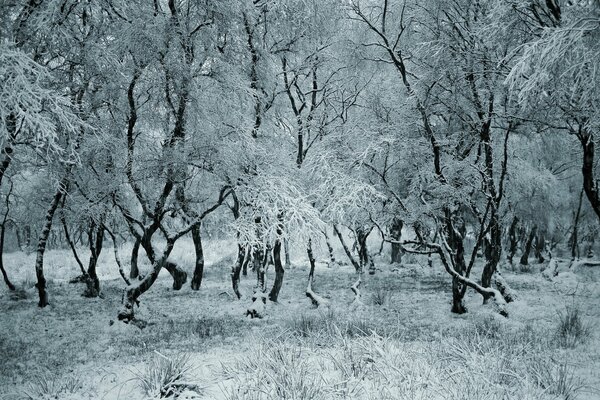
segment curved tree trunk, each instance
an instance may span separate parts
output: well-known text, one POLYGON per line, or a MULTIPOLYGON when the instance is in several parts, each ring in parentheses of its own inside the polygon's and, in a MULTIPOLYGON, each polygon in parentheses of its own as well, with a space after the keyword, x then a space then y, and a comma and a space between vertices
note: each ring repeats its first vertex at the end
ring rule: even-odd
MULTIPOLYGON (((133 285, 130 285, 124 292, 122 302, 122 307, 118 314, 118 320, 123 321, 127 323, 134 318, 134 306, 138 301, 139 296, 146 292, 150 288, 157 278, 162 268, 166 268, 167 261, 175 242, 174 240, 167 240, 166 247, 160 257, 154 259, 151 271, 140 281, 133 285)), ((154 254, 154 250, 152 250, 152 254, 154 254)))
MULTIPOLYGON (((65 237, 66 240, 81 271, 82 277, 86 277, 87 273, 83 265, 83 264, 78 255, 75 244, 71 238, 69 232, 67 222, 63 212, 60 213, 60 219, 62 224, 65 237)), ((77 281, 80 278, 76 278, 77 281)), ((63 204, 64 207, 64 201, 63 204)))
POLYGON ((340 231, 336 224, 333 225, 334 229, 334 233, 337 235, 340 242, 345 253, 357 272, 361 270, 361 266, 359 262, 356 261, 352 254, 352 253, 346 244, 340 231))
POLYGON ((310 299, 312 304, 315 308, 326 303, 325 299, 318 295, 313 291, 314 280, 315 266, 316 264, 312 247, 312 241, 313 240, 309 239, 307 247, 307 253, 310 265, 309 275, 308 280, 307 287, 305 292, 306 296, 310 299))
POLYGON ((241 299, 242 296, 239 290, 240 275, 246 256, 246 249, 242 245, 238 243, 238 253, 237 257, 236 262, 232 268, 231 275, 232 284, 232 288, 237 298, 241 299))
POLYGON ((284 277, 285 270, 282 264, 281 257, 281 250, 282 244, 280 239, 276 239, 273 249, 273 259, 275 270, 275 278, 272 289, 269 294, 269 300, 277 303, 279 293, 281 289, 284 277))
POLYGON ((533 241, 536 236, 537 232, 537 226, 534 225, 534 226, 530 232, 529 236, 525 245, 522 256, 520 260, 520 264, 523 266, 528 266, 528 262, 530 253, 532 247, 533 241))
POLYGON ((49 234, 52 227, 53 218, 63 196, 67 190, 68 180, 67 178, 63 178, 59 184, 58 188, 55 193, 44 218, 44 224, 38 240, 35 268, 37 281, 36 286, 38 290, 39 299, 38 306, 42 308, 48 306, 48 295, 46 289, 46 280, 44 274, 44 255, 49 234))
POLYGON ((102 223, 97 223, 92 220, 90 226, 88 234, 88 239, 90 251, 90 257, 87 272, 87 289, 85 293, 85 297, 98 297, 100 294, 100 283, 96 271, 97 263, 103 247, 104 231, 104 227, 102 223))
POLYGON ((195 265, 194 274, 191 282, 191 286, 192 290, 199 290, 202 282, 203 277, 204 265, 204 258, 202 244, 200 224, 192 229, 192 235, 195 251, 195 265))
POLYGON ((137 279, 139 276, 138 258, 139 254, 139 249, 141 244, 141 240, 140 238, 136 238, 133 245, 132 249, 130 265, 130 272, 129 277, 132 279, 137 279))

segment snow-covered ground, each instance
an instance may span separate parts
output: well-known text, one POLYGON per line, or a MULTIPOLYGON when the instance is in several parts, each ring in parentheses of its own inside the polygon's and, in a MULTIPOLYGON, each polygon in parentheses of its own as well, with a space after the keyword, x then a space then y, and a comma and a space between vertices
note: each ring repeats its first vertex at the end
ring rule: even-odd
MULTIPOLYGON (((509 319, 496 315, 491 307, 482 305, 480 296, 470 291, 465 301, 470 312, 461 316, 450 314, 450 280, 439 264, 429 269, 426 258, 406 257, 406 266, 391 266, 379 259, 375 276, 364 275, 362 307, 349 307, 354 297, 349 289, 354 279, 352 267, 318 264, 314 290, 329 300, 326 308, 313 309, 304 294, 308 266, 300 253, 293 259, 295 266, 286 272, 279 304, 268 304, 266 318, 254 321, 244 317, 254 282, 251 272, 242 279, 241 289, 245 298, 236 301, 230 287, 229 271, 235 247, 230 241, 210 241, 205 244, 207 265, 201 291, 193 292, 187 284, 181 291, 173 292, 169 275, 165 272, 143 297, 135 316, 143 323, 126 325, 115 321, 124 283, 119 277, 110 249, 103 250, 99 270, 104 298, 90 299, 79 296, 84 286, 67 282, 78 273, 70 252, 49 251, 46 266, 51 306, 37 309, 32 256, 21 253, 6 254, 5 261, 9 275, 23 290, 21 298, 0 287, 0 398, 44 398, 53 394, 62 399, 147 399, 142 382, 152 376, 153 365, 185 357, 190 368, 183 381, 189 386, 178 398, 231 399, 326 399, 331 398, 384 399, 600 399, 600 267, 558 268, 558 276, 544 277, 536 265, 529 274, 503 269, 503 276, 516 292, 519 300, 509 305, 509 319), (558 322, 568 307, 577 307, 591 335, 573 348, 560 345, 556 337, 558 322)), ((173 259, 191 273, 194 252, 184 240, 173 252, 173 259)), ((121 248, 122 259, 127 260, 130 247, 121 248)))

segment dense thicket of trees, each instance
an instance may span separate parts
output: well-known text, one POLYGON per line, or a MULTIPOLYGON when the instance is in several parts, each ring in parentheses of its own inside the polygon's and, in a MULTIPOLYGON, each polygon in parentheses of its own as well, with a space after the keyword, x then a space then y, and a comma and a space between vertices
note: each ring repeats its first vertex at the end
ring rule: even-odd
MULTIPOLYGON (((374 252, 366 239, 375 234, 391 245, 390 261, 401 264, 405 252, 438 256, 452 283, 452 312, 467 312, 462 300, 470 287, 506 311, 505 284, 496 278, 498 269, 517 262, 527 267, 530 253, 540 263, 562 248, 573 258, 581 256, 580 245, 592 249, 600 211, 594 134, 600 127, 600 5, 598 1, 485 0, 419 1, 358 0, 212 1, 169 0, 29 1, 3 2, 0 6, 0 187, 3 197, 0 229, 0 255, 6 240, 37 253, 35 268, 40 308, 51 302, 44 277, 44 252, 49 245, 67 247, 77 260, 89 296, 98 296, 102 289, 96 273, 98 256, 108 240, 134 242, 131 259, 118 261, 132 272, 120 271, 127 284, 119 319, 132 320, 135 305, 165 267, 173 277, 173 290, 180 290, 188 280, 187 271, 168 258, 177 240, 189 234, 193 240, 196 260, 190 281, 193 290, 200 290, 204 265, 203 224, 211 224, 237 241, 237 258, 230 273, 237 298, 240 275, 250 263, 257 282, 248 314, 259 317, 268 300, 277 301, 289 260, 288 242, 306 250, 309 263, 307 294, 316 306, 325 301, 313 291, 315 256, 321 252, 335 263, 331 241, 339 241, 357 273, 352 289, 358 303, 363 273, 375 273, 374 252), (152 263, 151 271, 137 280, 140 253, 152 263), (86 242, 91 259, 81 259, 76 244, 86 242), (270 264, 275 272, 274 286, 268 289, 265 274, 270 264)), ((14 288, 0 261, 6 284, 14 288)))

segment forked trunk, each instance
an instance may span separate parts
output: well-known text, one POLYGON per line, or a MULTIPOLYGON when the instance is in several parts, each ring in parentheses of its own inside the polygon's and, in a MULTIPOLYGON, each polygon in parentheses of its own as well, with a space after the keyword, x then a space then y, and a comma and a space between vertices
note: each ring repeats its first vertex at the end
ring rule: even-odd
POLYGON ((537 226, 534 226, 530 232, 529 236, 525 245, 522 256, 520 260, 520 264, 523 266, 528 266, 528 262, 530 253, 532 247, 533 241, 536 236, 537 232, 537 226))
POLYGON ((266 281, 265 277, 266 273, 266 257, 262 246, 258 246, 253 249, 253 269, 256 273, 257 281, 252 298, 252 303, 249 309, 247 310, 246 315, 252 318, 263 318, 267 299, 266 290, 266 281))
POLYGON ((485 254, 485 263, 482 275, 482 285, 485 289, 491 287, 492 278, 497 269, 497 267, 500 261, 502 248, 501 243, 501 228, 497 213, 494 206, 490 218, 490 229, 489 240, 484 241, 487 243, 485 254))
POLYGON ((155 259, 152 266, 152 270, 140 281, 133 285, 131 285, 125 289, 122 300, 122 307, 118 314, 118 319, 127 323, 134 318, 134 305, 138 303, 138 298, 150 288, 157 278, 162 268, 165 268, 168 262, 168 258, 173 248, 175 242, 172 240, 167 240, 167 244, 161 256, 155 259))

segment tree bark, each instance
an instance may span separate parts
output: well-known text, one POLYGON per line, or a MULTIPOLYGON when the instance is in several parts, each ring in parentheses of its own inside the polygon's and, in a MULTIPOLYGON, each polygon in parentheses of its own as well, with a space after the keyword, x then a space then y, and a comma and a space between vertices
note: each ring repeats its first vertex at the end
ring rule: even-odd
POLYGON ((509 240, 509 250, 507 256, 508 261, 512 266, 514 257, 515 256, 518 244, 518 229, 519 218, 516 216, 514 216, 508 232, 509 240))
POLYGON ((131 258, 130 265, 130 272, 129 277, 132 279, 137 279, 139 276, 138 258, 139 254, 139 250, 141 243, 141 239, 136 237, 132 248, 131 258))
POLYGON ((90 255, 87 272, 87 289, 85 295, 87 297, 98 297, 100 294, 100 283, 96 271, 97 263, 103 247, 104 229, 102 222, 97 223, 92 219, 88 232, 90 255))
POLYGON ((545 260, 545 259, 543 255, 543 251, 545 250, 545 239, 544 234, 543 232, 539 232, 536 238, 535 253, 534 252, 535 258, 536 258, 538 263, 542 264, 545 260))
MULTIPOLYGON (((465 228, 464 223, 461 218, 458 226, 455 225, 459 222, 455 221, 450 210, 446 208, 445 215, 446 234, 448 238, 447 242, 452 250, 450 258, 454 270, 461 276, 465 275, 467 269, 465 259, 464 240, 465 228)), ((463 301, 466 291, 466 287, 462 281, 457 277, 453 275, 452 284, 452 302, 451 313, 462 314, 468 312, 463 301)))
POLYGON ((291 266, 291 260, 289 243, 289 239, 286 237, 285 239, 284 237, 284 241, 285 261, 285 269, 289 269, 291 266))
POLYGON ((285 271, 281 259, 281 250, 282 244, 280 239, 276 239, 273 249, 273 258, 275 270, 275 278, 272 289, 269 294, 269 299, 274 302, 278 302, 278 296, 282 286, 285 271))
POLYGON ((362 270, 361 269, 361 265, 356 261, 347 245, 346 244, 340 231, 336 224, 333 225, 335 234, 337 235, 342 247, 348 258, 354 267, 356 271, 362 270))
POLYGON ((236 262, 232 268, 231 275, 232 284, 232 288, 237 298, 241 299, 242 295, 239 289, 240 275, 242 267, 245 262, 246 250, 242 245, 238 243, 238 253, 236 262))
POLYGON ((312 241, 313 240, 309 239, 307 247, 307 253, 310 265, 307 287, 305 292, 306 296, 310 299, 312 304, 315 308, 327 302, 322 297, 318 295, 313 291, 314 281, 315 267, 316 263, 314 255, 312 248, 312 241))
POLYGON ((583 174, 583 187, 590 204, 599 219, 600 219, 600 196, 597 183, 594 177, 595 145, 593 135, 584 128, 585 127, 580 126, 578 136, 582 145, 583 153, 582 176, 583 174))
POLYGON ((574 218, 573 227, 573 232, 571 236, 571 255, 572 261, 579 257, 579 248, 578 227, 580 218, 582 202, 583 194, 585 189, 582 189, 580 194, 579 199, 577 210, 574 218))
POLYGON ((204 265, 204 260, 202 244, 200 226, 200 224, 192 229, 192 235, 195 251, 195 265, 194 274, 191 282, 191 286, 192 290, 199 290, 202 282, 203 277, 204 265))
POLYGON ((520 264, 523 266, 528 266, 528 262, 530 253, 532 247, 533 241, 536 236, 537 232, 537 227, 535 224, 534 226, 530 232, 529 236, 525 245, 522 256, 520 260, 520 264))
POLYGON ((10 280, 4 267, 3 261, 4 249, 5 236, 6 226, 8 216, 10 209, 10 197, 12 192, 13 186, 11 181, 11 183, 9 191, 6 196, 5 207, 5 211, 2 222, 0 225, 0 270, 3 276, 4 281, 11 292, 17 290, 10 280))
POLYGON ((390 228, 390 236, 394 241, 391 245, 391 263, 393 264, 397 263, 398 264, 402 264, 402 251, 400 243, 401 239, 401 235, 403 226, 403 221, 398 218, 394 218, 394 219, 390 228))
MULTIPOLYGON (((68 226, 63 210, 60 214, 60 218, 63 228, 66 240, 80 269, 80 270, 84 278, 87 274, 82 262, 79 257, 76 248, 75 244, 71 238, 69 233, 68 226)), ((63 208, 64 206, 64 200, 63 202, 63 208)))
MULTIPOLYGON (((154 259, 152 270, 139 282, 126 288, 123 295, 122 303, 122 307, 118 314, 118 320, 123 321, 127 323, 134 318, 134 306, 138 301, 139 296, 146 292, 150 288, 157 278, 162 268, 166 268, 167 261, 175 242, 174 240, 167 240, 166 246, 161 256, 154 259)), ((152 252, 154 255, 154 250, 152 252)))
POLYGON ((44 255, 49 234, 52 227, 53 218, 63 196, 67 190, 68 180, 65 176, 60 182, 47 211, 45 216, 44 223, 38 242, 35 267, 37 281, 36 286, 38 290, 39 299, 38 306, 42 308, 48 306, 48 294, 46 288, 46 280, 44 274, 44 255))

